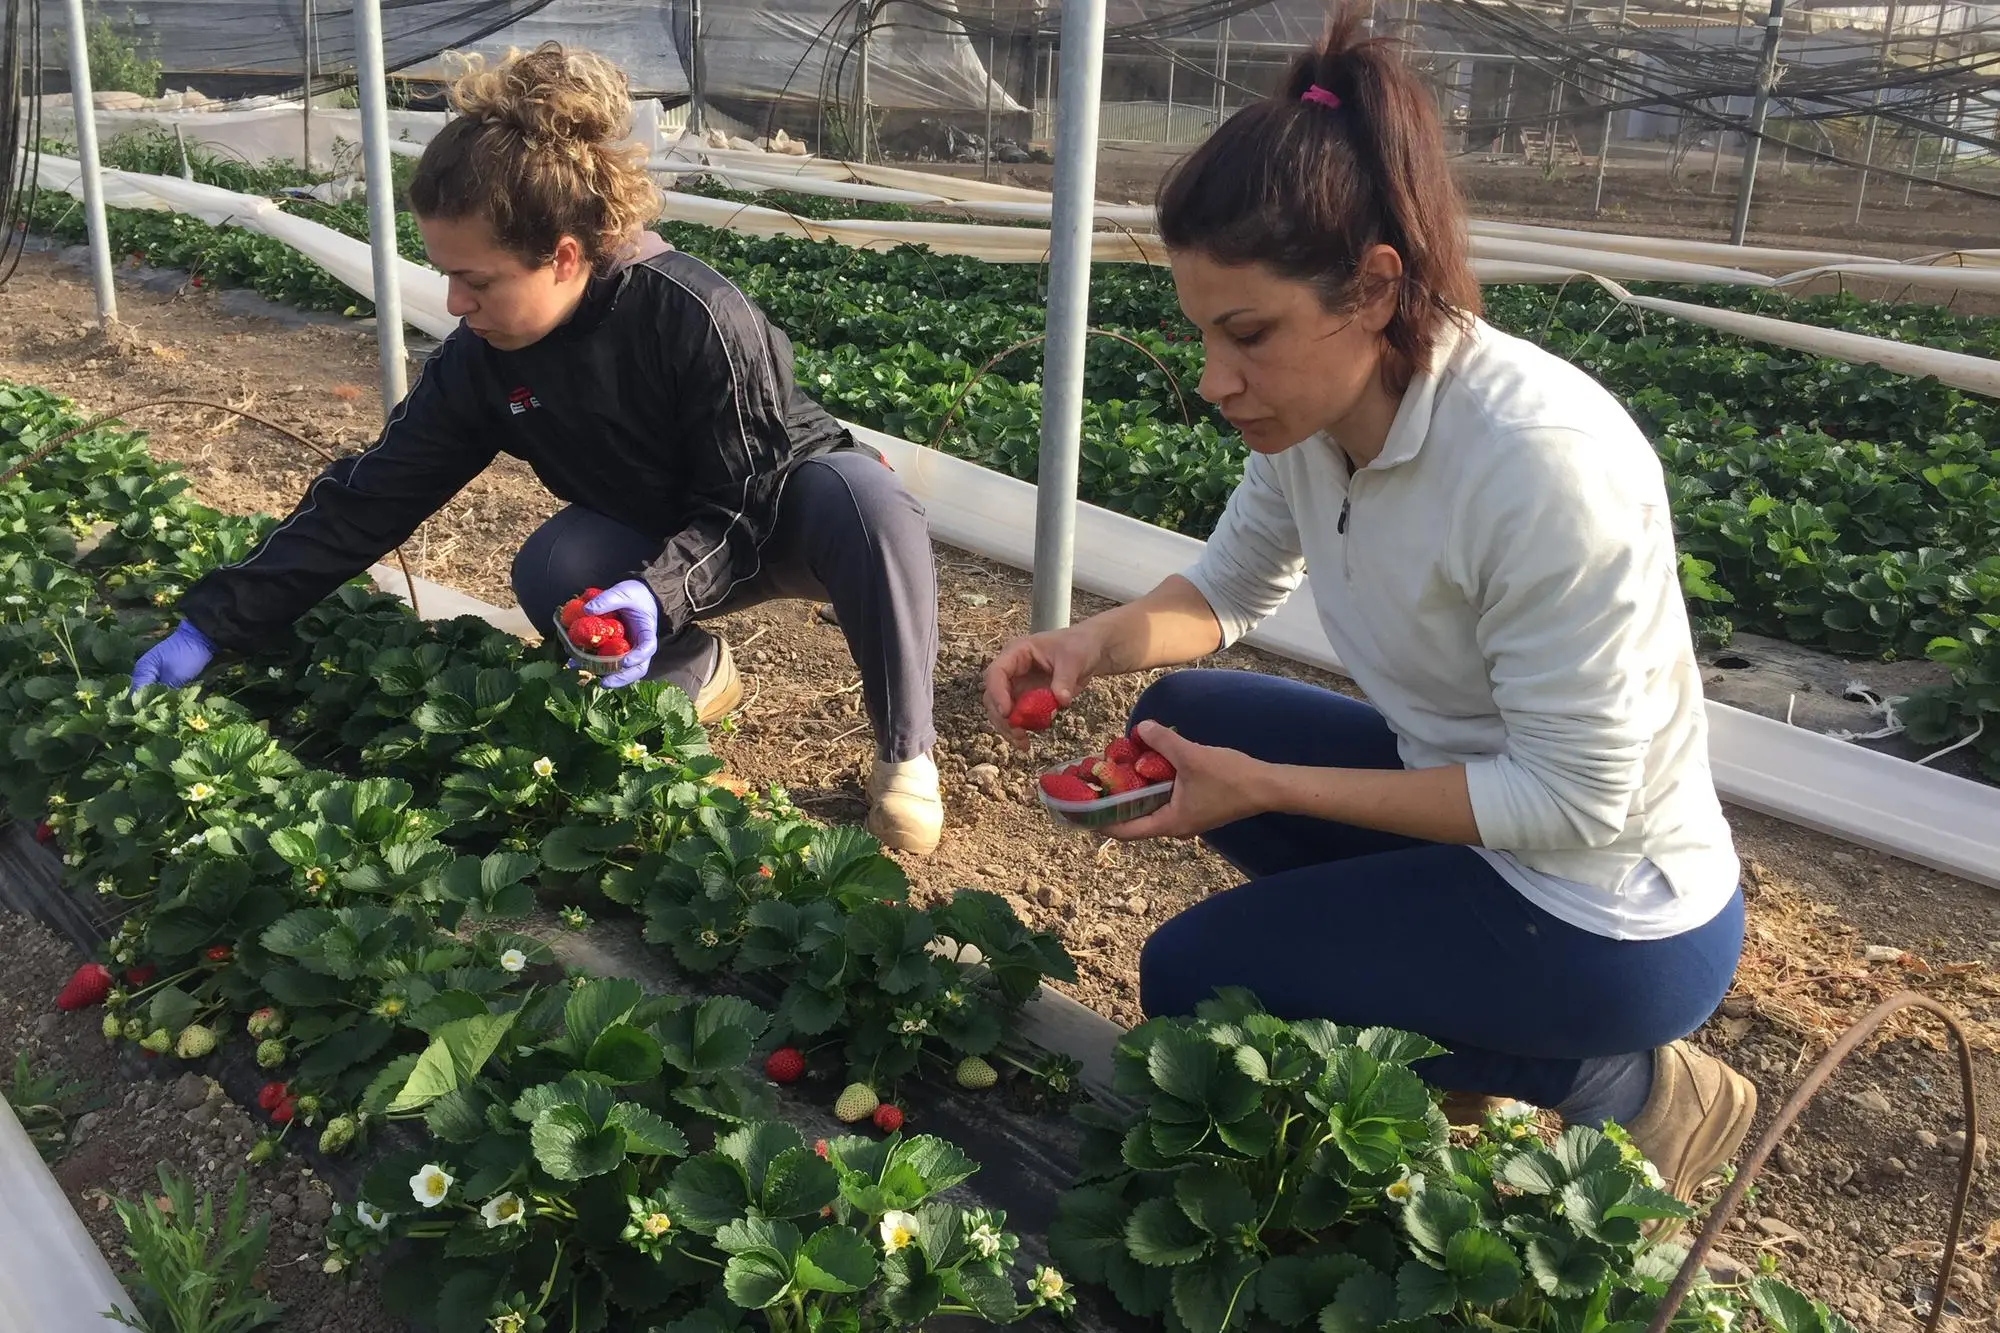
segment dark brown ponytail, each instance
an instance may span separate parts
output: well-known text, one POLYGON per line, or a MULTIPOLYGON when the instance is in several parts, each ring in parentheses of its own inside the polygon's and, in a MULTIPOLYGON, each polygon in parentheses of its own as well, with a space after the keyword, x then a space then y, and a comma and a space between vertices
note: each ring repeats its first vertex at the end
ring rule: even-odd
POLYGON ((1404 266, 1395 310, 1385 330, 1384 379, 1399 394, 1426 360, 1443 322, 1480 311, 1479 288, 1468 257, 1463 203, 1452 177, 1431 92, 1401 60, 1392 39, 1361 37, 1362 9, 1349 0, 1336 11, 1319 46, 1296 57, 1275 97, 1237 112, 1172 171, 1158 199, 1159 230, 1168 249, 1199 252, 1224 265, 1260 263, 1286 278, 1313 283, 1331 311, 1354 308, 1374 294, 1355 279, 1358 262, 1372 246, 1385 243, 1396 251, 1404 266))

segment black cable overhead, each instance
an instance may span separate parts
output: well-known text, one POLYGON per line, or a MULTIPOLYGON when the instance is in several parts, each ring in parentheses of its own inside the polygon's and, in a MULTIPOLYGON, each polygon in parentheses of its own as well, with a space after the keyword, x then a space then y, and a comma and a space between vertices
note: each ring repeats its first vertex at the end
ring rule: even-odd
POLYGON ((6 0, 5 22, 0 27, 0 229, 0 287, 14 274, 26 242, 27 221, 36 197, 41 123, 40 71, 42 61, 40 0, 6 0))

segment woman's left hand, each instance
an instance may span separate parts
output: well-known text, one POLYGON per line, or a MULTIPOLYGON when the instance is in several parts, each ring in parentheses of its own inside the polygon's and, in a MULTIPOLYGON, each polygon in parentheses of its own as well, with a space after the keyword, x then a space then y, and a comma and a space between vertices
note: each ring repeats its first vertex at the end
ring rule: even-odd
POLYGON ((1270 811, 1268 792, 1274 766, 1237 750, 1196 744, 1155 721, 1141 722, 1137 736, 1174 766, 1176 774, 1170 803, 1152 814, 1104 827, 1104 836, 1130 841, 1157 838, 1191 838, 1239 820, 1270 811))
POLYGON ((618 613, 631 632, 631 650, 621 658, 618 670, 602 678, 600 683, 604 688, 615 689, 643 679, 658 648, 657 627, 659 616, 659 604, 653 592, 642 580, 629 579, 613 585, 588 602, 583 609, 589 615, 604 615, 618 613))

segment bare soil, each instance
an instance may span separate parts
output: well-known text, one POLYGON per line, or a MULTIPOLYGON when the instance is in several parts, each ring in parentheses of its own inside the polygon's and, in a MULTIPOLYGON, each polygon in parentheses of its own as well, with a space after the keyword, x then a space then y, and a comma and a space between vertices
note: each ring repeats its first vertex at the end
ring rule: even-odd
MULTIPOLYGON (((1835 1036, 1878 999, 1905 986, 1942 999, 1973 1025, 1983 1102, 1998 1102, 2000 898, 1989 889, 1742 811, 1730 812, 1748 869, 1751 938, 1731 1001, 1699 1035, 1760 1084, 1766 1121, 1835 1036)), ((1235 881, 1227 866, 1193 844, 1124 847, 1057 831, 1031 801, 1036 760, 1014 756, 985 729, 977 677, 994 649, 1027 626, 1027 575, 940 547, 942 649, 936 694, 950 827, 936 857, 909 865, 924 894, 977 885, 1007 894, 1027 921, 1059 931, 1080 964, 1077 998, 1118 1023, 1137 1021, 1137 951, 1158 922, 1235 881)), ((1872 1330, 1912 1329, 1942 1234, 1954 1160, 1936 1144, 1964 1127, 1954 1069, 1932 1027, 1906 1022, 1849 1063, 1789 1135, 1729 1244, 1740 1260, 1769 1249, 1793 1279, 1872 1330)), ((250 407, 333 447, 362 447, 378 418, 372 339, 348 329, 291 327, 222 313, 212 293, 121 292, 128 332, 109 342, 94 330, 87 280, 49 254, 30 255, 6 291, 0 377, 49 386, 93 412, 157 395, 193 395, 250 407)), ((722 621, 749 679, 745 705, 716 746, 742 779, 784 784, 804 808, 825 819, 854 820, 864 812, 859 775, 870 746, 855 672, 838 632, 805 603, 778 602, 722 621)), ((416 573, 506 606, 511 552, 557 506, 522 465, 504 459, 453 501, 406 548, 416 573)), ((170 408, 140 416, 158 456, 182 463, 203 501, 233 512, 288 512, 318 461, 215 412, 170 408)), ((2000 1174, 1982 1165, 1966 1227, 1972 1246, 1951 1293, 1956 1313, 2000 1328, 2000 1174)), ((1143 679, 1099 684, 1044 742, 1048 754, 1092 750, 1118 725, 1143 679)), ((1250 650, 1232 650, 1210 662, 1345 684, 1250 650)), ((44 1039, 64 1059, 86 1060, 98 1040, 63 1019, 44 1039)), ((57 970, 50 965, 16 1006, 46 1006, 57 970)), ((35 936, 11 928, 0 934, 0 957, 11 961, 35 936)), ((1079 616, 1102 605, 1079 593, 1079 616)), ((71 1194, 90 1213, 84 1181, 71 1194)))

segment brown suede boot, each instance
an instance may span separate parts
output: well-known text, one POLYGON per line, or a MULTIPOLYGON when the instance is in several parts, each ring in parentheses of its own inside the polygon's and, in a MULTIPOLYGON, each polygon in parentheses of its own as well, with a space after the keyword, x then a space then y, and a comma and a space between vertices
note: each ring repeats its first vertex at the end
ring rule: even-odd
POLYGON ((1757 1107, 1757 1091, 1750 1081, 1717 1059, 1681 1040, 1655 1050, 1653 1086, 1645 1106, 1626 1127, 1633 1141, 1661 1174, 1667 1192, 1688 1203, 1702 1183, 1719 1171, 1737 1152, 1751 1127, 1757 1107))
POLYGON ((737 708, 743 698, 743 684, 726 640, 717 638, 718 656, 716 665, 709 678, 699 690, 695 702, 699 722, 706 725, 719 721, 737 708))

